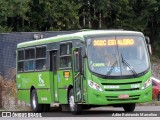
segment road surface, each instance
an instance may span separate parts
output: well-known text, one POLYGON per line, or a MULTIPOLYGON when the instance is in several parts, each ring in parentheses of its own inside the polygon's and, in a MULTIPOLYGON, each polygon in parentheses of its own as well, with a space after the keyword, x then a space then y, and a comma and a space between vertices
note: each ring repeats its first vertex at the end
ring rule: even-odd
MULTIPOLYGON (((123 109, 124 108, 103 107, 93 108, 89 110, 82 112, 82 114, 80 115, 73 115, 69 112, 60 112, 54 111, 47 113, 42 113, 42 118, 30 118, 32 120, 83 120, 81 119, 88 120, 104 120, 108 119, 108 118, 112 120, 119 119, 119 120, 123 119, 128 120, 128 116, 129 118, 129 120, 134 120, 138 118, 142 120, 143 118, 143 120, 147 119, 152 120, 156 120, 160 119, 160 110, 160 106, 137 106, 134 113, 129 114, 131 113, 125 113, 123 109), (140 117, 135 115, 138 113, 138 116, 141 112, 142 113, 149 115, 148 114, 152 115, 150 117, 146 116, 140 117), (122 114, 126 115, 124 116, 126 117, 122 117, 122 114), (159 116, 159 117, 156 117, 156 113, 159 116), (131 115, 134 115, 134 117, 131 117, 131 115), (49 116, 55 116, 53 117, 48 117, 49 116), (43 116, 47 116, 47 117, 43 117, 43 116), (149 110, 149 114, 148 112, 149 110)), ((7 120, 12 120, 10 119, 16 120, 20 120, 20 118, 0 118, 0 119, 7 120)), ((28 120, 29 118, 24 118, 22 119, 28 120)))

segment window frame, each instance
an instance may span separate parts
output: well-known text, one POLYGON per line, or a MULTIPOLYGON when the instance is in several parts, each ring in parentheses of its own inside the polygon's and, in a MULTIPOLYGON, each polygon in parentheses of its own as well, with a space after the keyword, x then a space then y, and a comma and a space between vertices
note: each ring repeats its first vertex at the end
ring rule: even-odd
POLYGON ((58 67, 59 70, 66 69, 71 69, 72 67, 72 50, 73 42, 72 41, 69 41, 65 42, 60 42, 59 47, 59 69, 58 67), (71 49, 70 54, 67 54, 61 55, 61 45, 65 45, 63 44, 70 44, 71 45, 71 49), (69 67, 61 67, 61 58, 65 58, 66 57, 70 57, 71 59, 71 66, 69 67))
POLYGON ((25 56, 25 52, 24 48, 19 48, 21 49, 17 49, 17 68, 17 72, 20 73, 24 72, 24 66, 25 56), (24 56, 22 57, 24 57, 23 60, 19 60, 19 52, 18 54, 19 51, 23 51, 24 56), (23 70, 19 70, 19 63, 22 62, 23 62, 23 70))
POLYGON ((35 54, 34 52, 34 58, 32 59, 26 59, 26 52, 23 53, 25 53, 24 66, 25 69, 25 62, 30 61, 32 61, 33 59, 34 69, 32 70, 26 70, 24 69, 24 72, 31 72, 35 71, 35 60, 36 52, 35 47, 28 47, 24 48, 24 52, 26 50, 33 49, 34 49, 35 54))
POLYGON ((27 60, 34 60, 36 55, 36 52, 35 47, 26 47, 28 48, 24 48, 24 52, 25 50, 34 49, 35 54, 34 52, 34 58, 30 59, 26 59, 26 53, 25 51, 25 55, 24 59, 27 60))
POLYGON ((45 65, 47 62, 47 45, 42 45, 38 46, 35 46, 35 71, 43 71, 47 70, 47 65, 45 69, 39 69, 41 70, 36 69, 36 61, 39 60, 45 60, 45 65), (45 47, 46 48, 45 53, 45 57, 43 58, 38 58, 36 57, 37 53, 36 49, 38 48, 42 48, 45 47))
POLYGON ((74 57, 73 55, 74 59, 74 70, 75 72, 79 72, 80 70, 80 64, 79 66, 80 60, 80 55, 79 51, 74 51, 74 55, 73 53, 74 57), (77 53, 77 57, 76 55, 77 53), (78 60, 77 58, 78 56, 78 60), (75 52, 76 52, 76 53, 75 54, 75 52))

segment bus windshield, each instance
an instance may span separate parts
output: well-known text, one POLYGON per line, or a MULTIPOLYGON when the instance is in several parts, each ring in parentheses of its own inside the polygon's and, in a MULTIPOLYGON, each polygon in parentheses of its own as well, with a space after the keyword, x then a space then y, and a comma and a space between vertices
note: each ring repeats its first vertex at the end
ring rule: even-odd
POLYGON ((144 38, 140 36, 110 36, 108 37, 95 37, 87 38, 86 43, 87 41, 87 50, 88 62, 90 70, 95 73, 102 75, 109 76, 125 76, 136 75, 145 71, 149 68, 149 62, 147 52, 147 50, 145 46, 144 38))

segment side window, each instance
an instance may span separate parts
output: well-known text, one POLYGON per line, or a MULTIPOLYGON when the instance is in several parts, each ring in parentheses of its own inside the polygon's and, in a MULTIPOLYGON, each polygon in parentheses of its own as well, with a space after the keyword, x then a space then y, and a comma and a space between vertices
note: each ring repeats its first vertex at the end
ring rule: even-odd
POLYGON ((17 65, 18 69, 18 72, 22 72, 24 69, 24 50, 18 50, 18 61, 17 59, 18 63, 18 67, 17 65))
POLYGON ((36 50, 36 62, 35 69, 38 70, 46 70, 46 47, 37 47, 36 50))
POLYGON ((71 53, 72 44, 70 43, 66 44, 61 44, 60 47, 60 55, 70 55, 71 53))
POLYGON ((74 53, 74 69, 77 73, 78 72, 80 68, 79 63, 80 58, 79 57, 79 53, 80 52, 76 51, 74 53))
POLYGON ((71 65, 71 55, 72 51, 71 53, 72 49, 71 50, 72 46, 72 43, 64 43, 66 44, 61 44, 60 47, 60 68, 64 68, 69 67, 70 69, 71 65))
POLYGON ((26 49, 25 52, 25 57, 24 70, 27 71, 33 71, 35 68, 35 60, 34 62, 35 56, 35 49, 33 48, 29 48, 31 49, 26 49))

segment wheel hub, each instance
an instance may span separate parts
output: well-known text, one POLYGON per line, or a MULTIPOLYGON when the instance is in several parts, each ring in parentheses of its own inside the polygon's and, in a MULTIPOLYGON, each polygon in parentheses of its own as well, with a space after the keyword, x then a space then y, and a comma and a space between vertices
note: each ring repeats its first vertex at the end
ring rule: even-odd
POLYGON ((35 110, 36 106, 36 97, 37 96, 33 95, 32 102, 33 107, 35 110))
POLYGON ((75 105, 74 98, 73 94, 71 97, 70 95, 69 104, 71 109, 73 112, 75 105))

